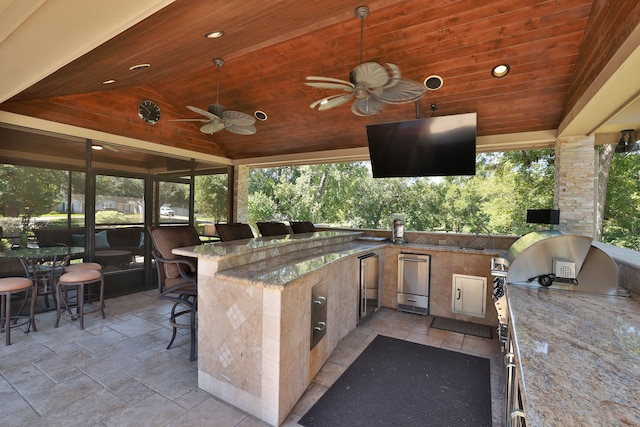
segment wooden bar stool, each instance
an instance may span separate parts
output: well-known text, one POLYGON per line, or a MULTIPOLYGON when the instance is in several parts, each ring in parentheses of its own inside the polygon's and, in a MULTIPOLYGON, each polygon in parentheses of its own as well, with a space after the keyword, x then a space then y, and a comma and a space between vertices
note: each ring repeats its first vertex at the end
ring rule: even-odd
POLYGON ((80 328, 84 330, 84 315, 100 310, 103 319, 105 318, 104 307, 104 280, 102 272, 94 269, 78 269, 78 270, 65 273, 60 278, 56 289, 57 301, 57 314, 55 327, 58 327, 62 309, 62 305, 70 315, 72 320, 80 319, 80 328), (98 308, 85 313, 84 309, 85 297, 90 295, 88 292, 85 296, 85 286, 100 282, 99 290, 98 308), (74 316, 71 310, 72 304, 70 304, 68 296, 70 288, 75 288, 76 292, 76 313, 74 316))
MULTIPOLYGON (((12 319, 11 312, 11 298, 13 294, 21 292, 27 292, 26 298, 31 297, 30 312, 28 319, 28 323, 32 326, 34 331, 36 331, 34 312, 35 314, 36 289, 34 284, 30 279, 22 277, 10 277, 8 278, 0 278, 0 330, 4 330, 5 334, 5 342, 8 347, 11 344, 10 339, 11 323, 12 319)), ((14 326, 18 326, 17 321, 20 313, 13 316, 15 322, 14 326)))

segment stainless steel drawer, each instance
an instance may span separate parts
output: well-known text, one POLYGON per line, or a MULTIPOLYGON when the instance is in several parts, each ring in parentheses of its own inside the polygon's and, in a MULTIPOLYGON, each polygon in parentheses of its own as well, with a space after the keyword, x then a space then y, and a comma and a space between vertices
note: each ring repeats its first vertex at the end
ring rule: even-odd
POLYGON ((428 307, 428 296, 423 296, 411 294, 401 293, 397 293, 397 303, 404 305, 422 307, 428 307))

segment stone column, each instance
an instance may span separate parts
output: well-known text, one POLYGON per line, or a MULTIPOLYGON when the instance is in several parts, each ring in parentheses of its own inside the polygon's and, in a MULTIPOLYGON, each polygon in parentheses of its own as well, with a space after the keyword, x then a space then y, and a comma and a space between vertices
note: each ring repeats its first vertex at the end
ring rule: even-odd
POLYGON ((234 214, 233 217, 233 221, 246 223, 248 219, 248 203, 249 171, 249 167, 242 165, 238 166, 234 166, 234 187, 233 189, 234 193, 233 204, 234 202, 233 210, 234 214))
POLYGON ((597 188, 597 152, 594 147, 595 137, 565 137, 557 139, 555 149, 555 180, 554 207, 560 210, 560 223, 558 229, 568 233, 584 235, 591 237, 595 236, 597 188))

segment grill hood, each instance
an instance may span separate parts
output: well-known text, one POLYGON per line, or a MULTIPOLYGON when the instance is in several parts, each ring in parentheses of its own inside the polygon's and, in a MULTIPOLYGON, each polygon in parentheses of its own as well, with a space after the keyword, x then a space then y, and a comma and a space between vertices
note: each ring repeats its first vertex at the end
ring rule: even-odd
POLYGON ((576 291, 609 295, 618 295, 618 268, 614 260, 602 250, 592 245, 593 239, 586 236, 567 234, 554 230, 547 230, 526 234, 512 244, 507 253, 506 259, 509 264, 506 279, 506 283, 523 284, 540 286, 538 278, 548 285, 549 277, 555 277, 549 287, 576 291))

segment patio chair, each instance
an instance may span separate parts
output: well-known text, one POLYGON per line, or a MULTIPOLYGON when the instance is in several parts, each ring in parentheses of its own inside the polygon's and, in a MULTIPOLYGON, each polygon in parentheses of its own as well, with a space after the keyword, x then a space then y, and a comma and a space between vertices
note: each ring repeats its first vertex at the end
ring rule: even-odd
POLYGON ((286 224, 279 222, 257 222, 256 224, 262 236, 276 236, 290 234, 290 231, 286 224))
POLYGON ((294 234, 295 233, 306 233, 315 232, 316 230, 314 224, 311 222, 303 221, 299 221, 301 222, 290 222, 291 228, 294 234))
POLYGON ((216 224, 216 228, 222 242, 229 241, 253 238, 255 237, 251 228, 248 224, 242 223, 229 223, 225 224, 216 224))
POLYGON ((195 259, 174 255, 171 251, 176 248, 199 245, 201 243, 197 230, 192 226, 149 226, 148 230, 153 244, 152 254, 155 259, 158 278, 158 298, 173 301, 169 320, 173 330, 172 337, 167 347, 168 350, 175 340, 178 328, 190 330, 191 339, 190 360, 194 361, 196 357, 197 273, 197 263, 195 259), (188 316, 188 323, 180 322, 183 316, 188 316))

